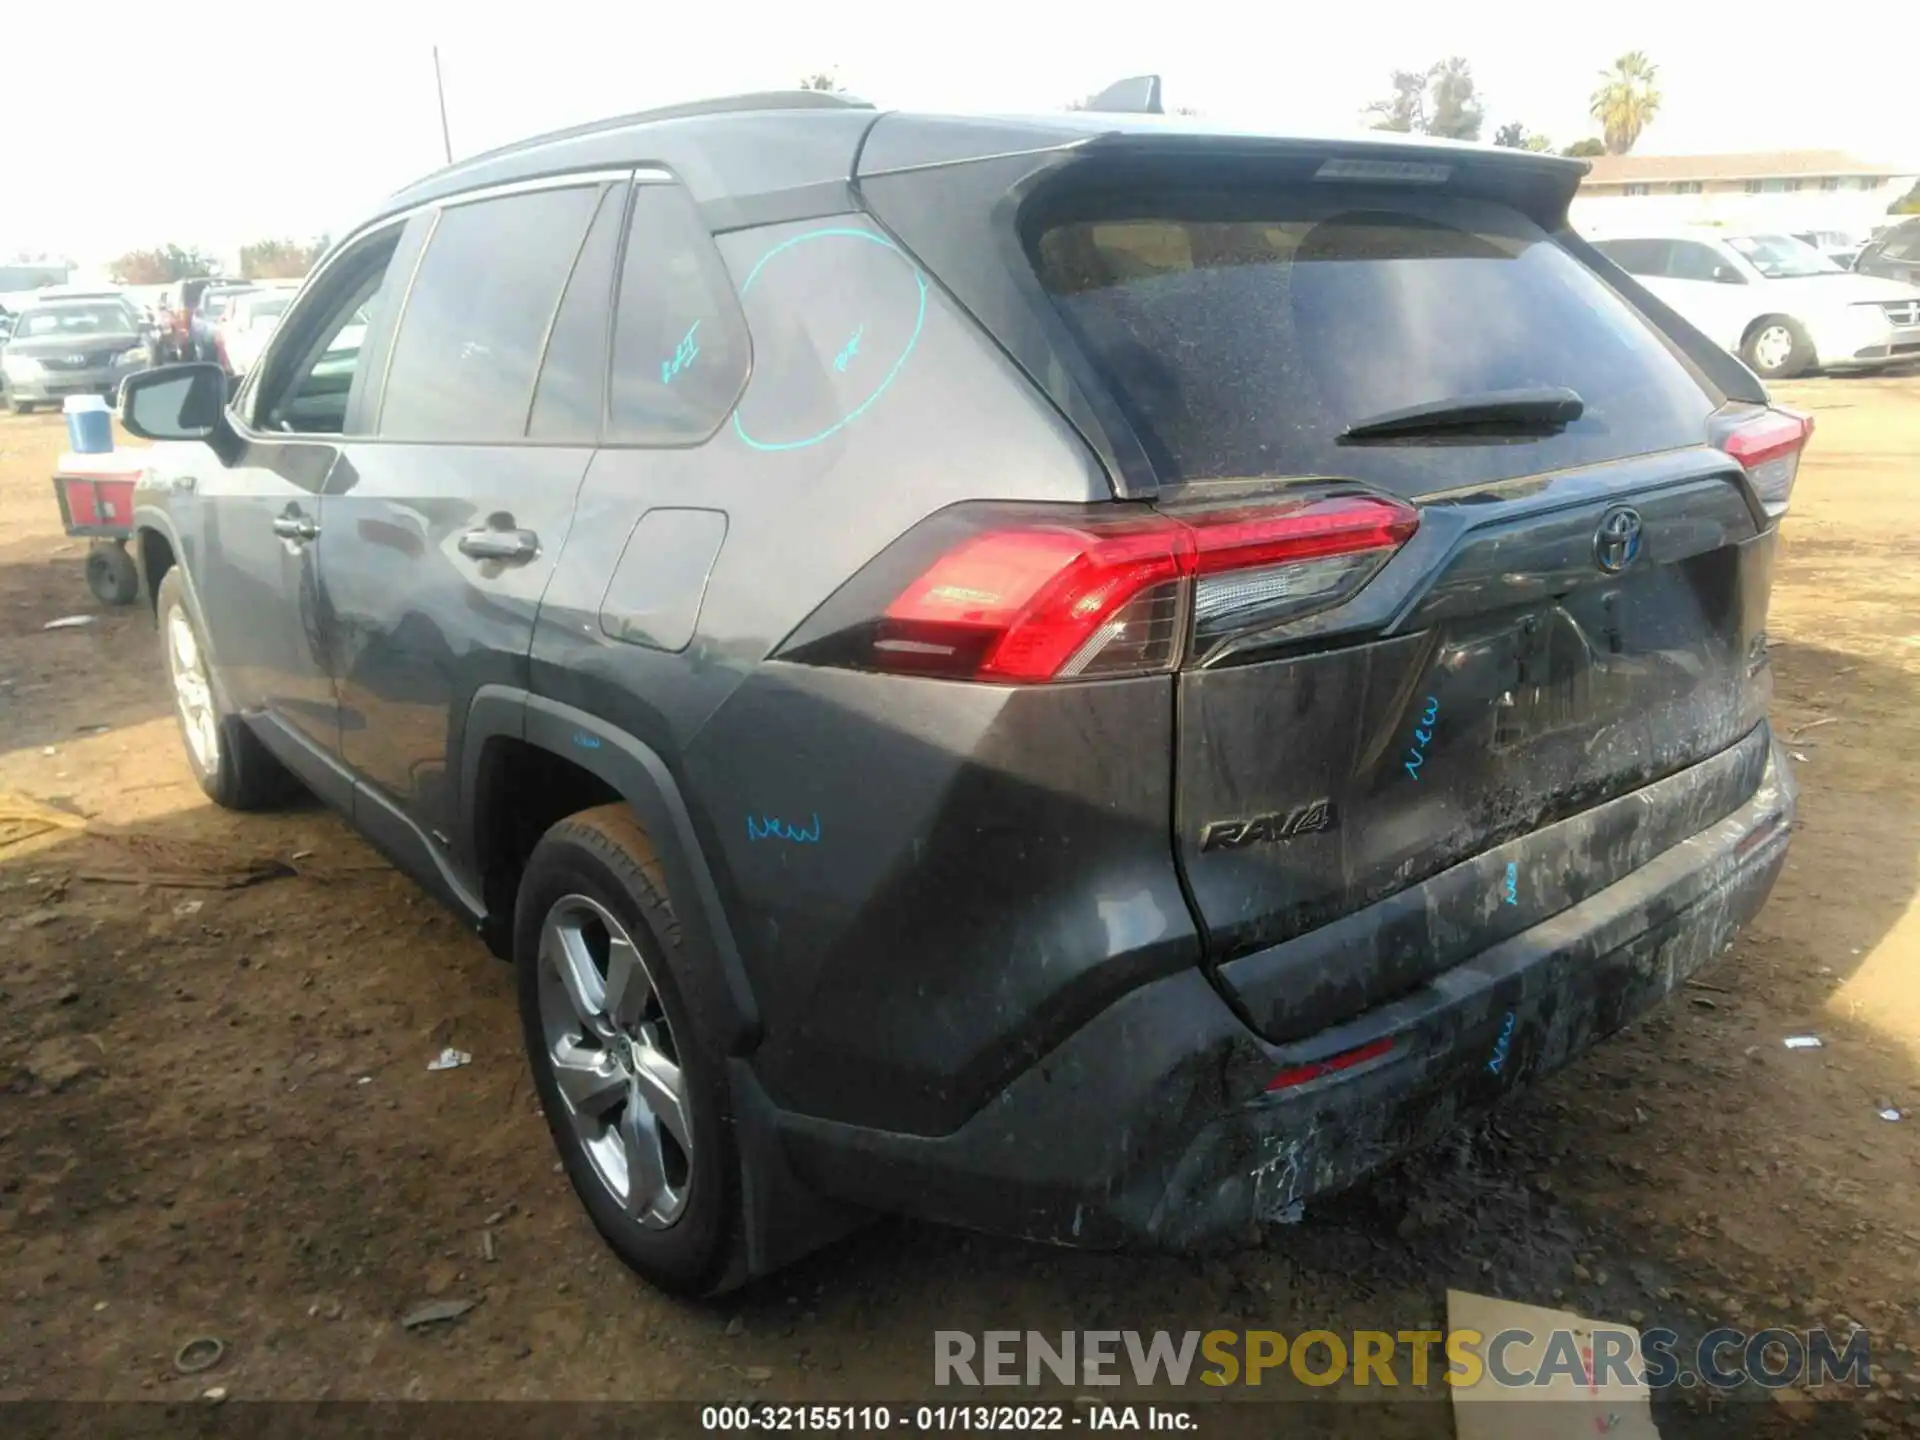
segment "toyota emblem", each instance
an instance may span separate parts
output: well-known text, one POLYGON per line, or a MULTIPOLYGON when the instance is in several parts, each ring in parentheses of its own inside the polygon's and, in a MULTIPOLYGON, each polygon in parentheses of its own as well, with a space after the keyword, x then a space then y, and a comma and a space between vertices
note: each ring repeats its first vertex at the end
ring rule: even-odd
POLYGON ((1627 506, 1618 506, 1611 509, 1603 516, 1595 536, 1594 551, 1596 562, 1605 573, 1617 574, 1629 567, 1638 557, 1642 547, 1643 523, 1637 511, 1627 506))

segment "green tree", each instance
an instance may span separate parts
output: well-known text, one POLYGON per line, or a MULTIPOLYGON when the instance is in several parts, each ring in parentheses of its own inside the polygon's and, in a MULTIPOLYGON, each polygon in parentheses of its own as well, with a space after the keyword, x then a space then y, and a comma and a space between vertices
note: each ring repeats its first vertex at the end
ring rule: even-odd
POLYGON ((1378 117, 1372 128, 1376 130, 1403 133, 1428 133, 1428 121, 1426 104, 1430 72, 1393 70, 1391 81, 1392 93, 1390 98, 1370 103, 1365 113, 1378 117))
POLYGON ((839 94, 846 93, 845 87, 840 83, 836 68, 803 76, 799 82, 799 89, 818 91, 839 94))
POLYGON ((327 242, 324 237, 310 244, 303 245, 290 239, 265 239, 242 246, 239 255, 242 279, 302 278, 325 250, 327 242))
POLYGON ((130 251, 111 262, 108 267, 110 275, 119 283, 148 285, 213 274, 216 268, 214 260, 196 248, 170 243, 154 249, 130 251))
POLYGON ((1478 139, 1485 113, 1477 96, 1468 60, 1456 55, 1420 71, 1392 70, 1390 97, 1370 104, 1365 113, 1375 117, 1373 129, 1401 133, 1418 133, 1465 140, 1478 139))
POLYGON ((1574 142, 1564 148, 1560 153, 1565 156, 1580 158, 1590 158, 1608 154, 1608 149, 1604 142, 1595 138, 1586 138, 1574 142))
POLYGON ((1920 214, 1920 180, 1903 197, 1889 205, 1888 213, 1904 215, 1920 214))
POLYGON ((1501 125, 1495 132, 1493 144, 1500 147, 1520 149, 1536 153, 1551 153, 1554 148, 1550 139, 1539 132, 1528 132, 1522 122, 1514 121, 1501 125))
POLYGON ((1602 85, 1592 94, 1590 113, 1602 125, 1605 153, 1619 155, 1628 153, 1659 111, 1662 95, 1656 84, 1658 69, 1643 52, 1635 50, 1619 57, 1610 70, 1601 72, 1602 85))
POLYGON ((1459 140, 1477 140, 1480 135, 1485 111, 1477 97, 1469 63, 1464 57, 1455 56, 1438 63, 1431 72, 1431 111, 1427 134, 1459 140))

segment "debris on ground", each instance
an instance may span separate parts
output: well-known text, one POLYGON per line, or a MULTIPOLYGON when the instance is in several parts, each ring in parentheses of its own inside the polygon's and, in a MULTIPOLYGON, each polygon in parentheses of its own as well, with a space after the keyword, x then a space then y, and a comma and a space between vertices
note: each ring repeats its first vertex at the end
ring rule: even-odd
POLYGON ((428 1071, 433 1072, 449 1070, 471 1064, 472 1054, 446 1046, 427 1066, 428 1071))
POLYGON ((401 1319, 403 1329, 411 1331, 457 1319, 475 1308, 477 1301, 462 1299, 444 1299, 424 1303, 407 1312, 401 1319))
POLYGON ((185 918, 197 913, 203 908, 205 901, 196 899, 183 901, 175 905, 172 912, 176 917, 185 918))
POLYGON ((1879 1117, 1884 1121, 1896 1122, 1904 1119, 1903 1112, 1897 1108, 1891 1107, 1879 1109, 1879 1117))
POLYGON ((1796 1035, 1786 1037, 1783 1043, 1788 1049, 1809 1049, 1822 1048, 1823 1043, 1819 1037, 1811 1035, 1796 1035))
POLYGON ((97 620, 98 616, 87 614, 77 614, 63 617, 47 622, 40 628, 44 631, 52 631, 92 626, 97 620))
POLYGON ((224 1343, 219 1338, 207 1335, 190 1338, 179 1346, 174 1355, 173 1364, 176 1371, 183 1375, 203 1373, 217 1365, 224 1355, 224 1343))

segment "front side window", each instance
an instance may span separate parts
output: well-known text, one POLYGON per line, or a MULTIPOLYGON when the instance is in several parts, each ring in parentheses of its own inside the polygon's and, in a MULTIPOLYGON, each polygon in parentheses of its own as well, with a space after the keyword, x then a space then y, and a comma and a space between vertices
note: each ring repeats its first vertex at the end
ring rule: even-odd
POLYGON ((1732 263, 1705 243, 1681 240, 1672 242, 1668 256, 1666 273, 1673 279, 1726 284, 1743 283, 1743 278, 1732 263))
POLYGON ((524 435, 542 352, 572 266, 601 195, 599 185, 585 185, 534 191, 449 206, 439 216, 407 298, 389 364, 377 429, 381 438, 473 443, 510 441, 524 435))
POLYGON ((1842 267, 1806 243, 1790 235, 1729 236, 1724 242, 1769 280, 1803 278, 1826 274, 1845 273, 1842 267))
POLYGON ((396 228, 364 242, 329 267, 318 288, 294 316, 293 326, 276 336, 278 343, 265 368, 265 378, 253 407, 266 430, 282 433, 342 435, 352 388, 363 367, 363 345, 370 322, 390 298, 389 267, 400 233, 396 228))
POLYGON ((692 200, 678 184, 646 184, 635 188, 617 300, 609 406, 610 438, 631 443, 670 445, 696 444, 710 436, 730 412, 745 383, 750 361, 747 331, 726 269, 692 200))

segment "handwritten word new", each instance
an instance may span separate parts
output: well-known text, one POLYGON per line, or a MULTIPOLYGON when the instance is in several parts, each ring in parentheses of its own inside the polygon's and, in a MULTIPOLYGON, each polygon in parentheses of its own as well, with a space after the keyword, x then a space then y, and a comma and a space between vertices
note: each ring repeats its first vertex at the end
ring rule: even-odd
POLYGON ((863 325, 857 327, 834 361, 834 366, 837 371, 845 374, 851 361, 857 354, 864 329, 863 325))
POLYGON ((1426 700, 1427 710, 1415 732, 1417 744, 1408 750, 1404 767, 1416 782, 1419 778, 1418 772, 1424 762, 1425 749, 1433 737, 1433 726, 1436 720, 1439 707, 1436 697, 1428 696, 1426 700))
POLYGON ((757 821, 751 814, 747 818, 747 831, 750 841, 758 841, 764 839, 781 839, 796 843, 817 843, 820 838, 820 821, 817 813, 812 815, 810 828, 802 828, 772 817, 762 817, 757 821))
POLYGON ((1509 1010, 1506 1016, 1494 1048, 1492 1056, 1486 1066, 1487 1070, 1497 1075, 1501 1072, 1509 1050, 1511 1037, 1515 1027, 1515 1013, 1509 1010))
POLYGON ((661 367, 662 384, 670 384, 676 376, 691 365, 700 351, 694 337, 700 322, 696 320, 680 341, 671 360, 662 362, 661 367))
POLYGON ((1517 906, 1517 863, 1509 863, 1506 868, 1504 886, 1504 903, 1517 906))

